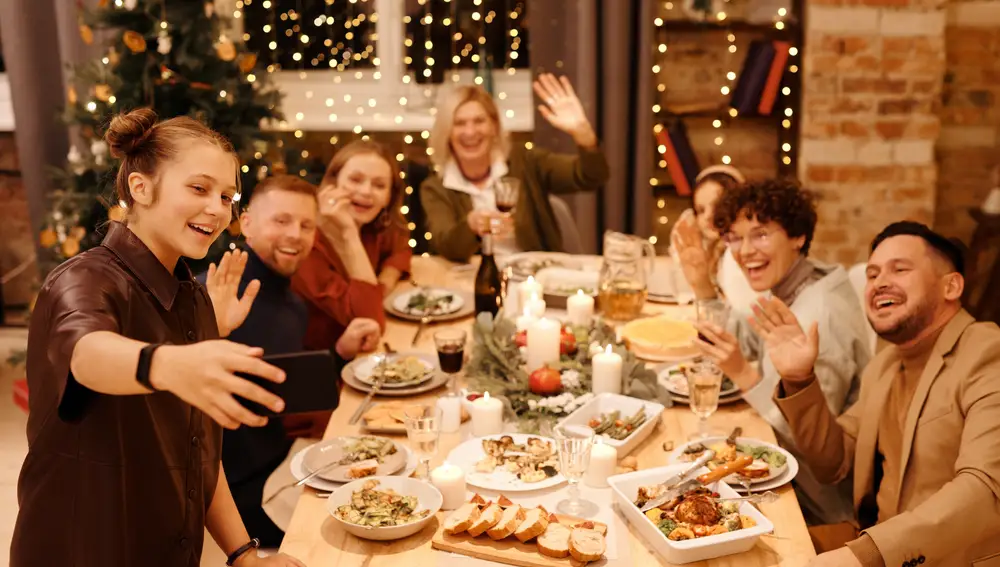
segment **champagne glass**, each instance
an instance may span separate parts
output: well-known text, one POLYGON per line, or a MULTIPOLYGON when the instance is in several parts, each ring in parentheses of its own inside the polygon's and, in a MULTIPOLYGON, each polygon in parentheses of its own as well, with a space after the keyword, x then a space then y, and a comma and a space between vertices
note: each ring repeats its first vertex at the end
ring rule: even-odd
POLYGON ((692 412, 699 417, 698 433, 689 437, 690 440, 699 440, 707 438, 710 434, 708 426, 708 418, 717 410, 723 374, 717 365, 711 362, 700 360, 685 366, 685 370, 689 387, 689 402, 692 412))
POLYGON ((404 424, 411 448, 416 454, 419 460, 416 472, 417 478, 428 481, 430 473, 430 462, 437 454, 441 431, 443 416, 442 410, 435 405, 427 404, 417 404, 405 408, 403 412, 404 424))
POLYGON ((448 389, 451 394, 456 393, 456 375, 461 372, 464 362, 464 349, 467 339, 467 332, 460 329, 444 329, 434 333, 434 340, 438 355, 440 370, 449 375, 448 389))
POLYGON ((594 432, 590 427, 570 426, 565 426, 555 429, 555 438, 559 452, 560 472, 567 480, 569 484, 569 499, 558 502, 557 510, 564 514, 577 517, 589 517, 595 515, 599 510, 596 504, 581 497, 578 485, 589 465, 591 449, 594 441, 594 432))

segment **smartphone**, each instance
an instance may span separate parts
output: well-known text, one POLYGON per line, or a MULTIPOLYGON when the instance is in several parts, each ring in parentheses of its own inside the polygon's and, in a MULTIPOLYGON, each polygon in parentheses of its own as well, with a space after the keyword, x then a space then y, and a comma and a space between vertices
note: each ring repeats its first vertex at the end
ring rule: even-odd
POLYGON ((311 351, 304 352, 263 356, 264 361, 283 370, 287 377, 281 384, 257 376, 241 373, 237 375, 254 383, 283 399, 285 406, 284 411, 277 413, 255 402, 236 396, 237 401, 256 414, 269 417, 320 411, 332 411, 339 405, 340 389, 340 369, 331 351, 311 351))

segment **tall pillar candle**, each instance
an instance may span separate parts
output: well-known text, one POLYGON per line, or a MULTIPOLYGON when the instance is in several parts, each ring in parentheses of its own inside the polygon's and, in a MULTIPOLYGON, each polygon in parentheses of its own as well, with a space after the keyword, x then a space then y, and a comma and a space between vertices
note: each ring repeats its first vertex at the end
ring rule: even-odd
POLYGON ((554 320, 542 318, 529 328, 527 332, 527 369, 529 373, 540 368, 549 363, 554 364, 559 362, 560 356, 561 324, 554 320))
POLYGON ((594 355, 592 359, 592 390, 595 394, 602 393, 608 393, 621 394, 623 362, 621 356, 616 353, 612 352, 610 344, 605 351, 594 355))
POLYGON ((593 317, 595 302, 592 296, 584 294, 582 290, 578 290, 576 294, 572 295, 567 298, 567 310, 569 322, 575 325, 585 326, 589 326, 593 317))
POLYGON ((522 309, 526 306, 528 301, 534 296, 541 297, 543 296, 543 288, 541 284, 535 280, 533 276, 529 276, 525 281, 520 283, 518 287, 518 291, 519 305, 522 309))
POLYGON ((500 400, 490 397, 489 392, 485 392, 483 396, 473 401, 470 407, 470 413, 472 424, 472 432, 474 437, 483 437, 502 433, 503 429, 503 404, 500 400))
POLYGON ((442 410, 441 432, 445 433, 453 433, 458 431, 461 425, 462 397, 455 395, 447 395, 437 399, 436 406, 442 410))
POLYGON ((589 465, 585 473, 583 481, 585 485, 594 488, 607 488, 609 485, 607 480, 609 476, 615 475, 617 463, 617 450, 613 447, 607 444, 601 442, 601 438, 597 437, 594 444, 591 449, 589 465))
POLYGON ((466 480, 464 471, 459 467, 446 462, 441 466, 434 469, 430 474, 430 479, 433 486, 439 490, 443 497, 442 510, 456 510, 464 504, 466 495, 466 480))
POLYGON ((524 312, 529 314, 536 318, 540 318, 544 316, 546 308, 546 302, 540 296, 533 294, 530 297, 524 305, 524 312))
POLYGON ((532 313, 531 314, 526 306, 523 311, 523 314, 516 319, 516 327, 518 331, 527 331, 534 324, 537 319, 532 313))

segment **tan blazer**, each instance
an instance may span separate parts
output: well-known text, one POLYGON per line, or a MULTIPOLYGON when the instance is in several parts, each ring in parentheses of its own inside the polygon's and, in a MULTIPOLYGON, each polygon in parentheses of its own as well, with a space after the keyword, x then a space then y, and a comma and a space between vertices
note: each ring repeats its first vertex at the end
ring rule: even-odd
POLYGON ((839 418, 832 415, 816 382, 787 398, 779 385, 775 400, 791 426, 798 446, 815 475, 823 482, 838 482, 854 472, 854 507, 861 525, 877 546, 887 567, 905 567, 918 564, 963 567, 1000 567, 1000 330, 994 323, 978 323, 963 309, 948 323, 938 339, 917 386, 904 424, 901 475, 895 491, 899 496, 892 509, 882 513, 890 519, 876 526, 875 482, 879 417, 882 413, 891 383, 900 371, 900 353, 894 345, 883 350, 864 370, 859 401, 839 418))

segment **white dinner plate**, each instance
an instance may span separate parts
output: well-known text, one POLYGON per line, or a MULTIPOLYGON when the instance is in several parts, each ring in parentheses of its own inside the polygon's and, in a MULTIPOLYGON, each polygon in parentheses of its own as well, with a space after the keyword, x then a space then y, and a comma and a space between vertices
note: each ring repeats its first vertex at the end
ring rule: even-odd
MULTIPOLYGON (((738 437, 736 443, 754 446, 764 446, 771 450, 782 453, 786 459, 786 464, 783 470, 774 475, 767 478, 751 480, 752 492, 758 492, 775 489, 792 481, 798 473, 799 465, 793 455, 786 450, 776 445, 752 438, 738 437)), ((693 441, 683 444, 672 452, 670 456, 670 463, 690 463, 690 460, 685 460, 682 456, 685 449, 692 444, 699 443, 708 446, 725 442, 726 437, 720 436, 716 437, 709 437, 700 441, 693 441)), ((735 489, 741 492, 745 490, 735 475, 731 475, 723 480, 735 489)))
POLYGON ((506 435, 511 436, 516 444, 526 444, 529 438, 536 438, 552 444, 553 450, 557 453, 558 449, 555 440, 544 436, 511 433, 471 439, 458 446, 450 452, 447 458, 448 462, 461 468, 466 472, 466 481, 469 485, 483 489, 509 493, 533 491, 557 486, 566 481, 562 473, 535 483, 527 483, 520 480, 516 475, 499 467, 492 473, 475 472, 477 463, 486 456, 481 443, 485 439, 498 439, 506 435))
POLYGON ((393 297, 392 308, 399 313, 415 317, 449 315, 457 312, 464 307, 465 301, 461 294, 454 291, 442 288, 419 288, 398 293, 393 297), (440 303, 438 308, 430 312, 419 309, 410 309, 409 304, 411 298, 419 294, 424 294, 432 298, 450 296, 450 300, 440 303))
MULTIPOLYGON (((314 445, 310 445, 297 452, 290 461, 290 465, 291 473, 298 482, 307 477, 309 473, 304 464, 305 456, 314 445)), ((322 479, 318 475, 305 482, 305 484, 310 487, 320 491, 331 492, 336 490, 346 483, 334 482, 322 479)), ((398 442, 397 446, 399 450, 405 452, 407 457, 406 467, 395 476, 410 476, 416 469, 418 465, 418 458, 404 445, 398 442)))
MULTIPOLYGON (((689 397, 689 384, 687 378, 682 369, 683 363, 679 364, 669 364, 658 366, 656 370, 659 383, 672 394, 682 397, 689 397)), ((720 392, 720 398, 727 398, 732 395, 739 394, 740 390, 731 380, 723 378, 723 387, 720 392)))
MULTIPOLYGON (((418 359, 426 369, 425 374, 415 380, 406 382, 384 383, 381 388, 404 388, 413 387, 424 383, 433 378, 436 367, 432 357, 424 353, 407 352, 388 355, 390 362, 412 356, 418 359)), ((354 364, 354 375, 360 382, 373 387, 376 382, 372 372, 380 362, 384 354, 376 354, 363 357, 354 364)))

